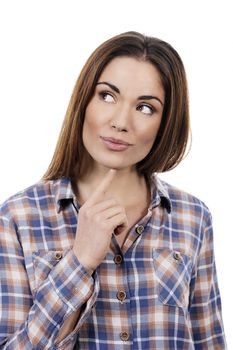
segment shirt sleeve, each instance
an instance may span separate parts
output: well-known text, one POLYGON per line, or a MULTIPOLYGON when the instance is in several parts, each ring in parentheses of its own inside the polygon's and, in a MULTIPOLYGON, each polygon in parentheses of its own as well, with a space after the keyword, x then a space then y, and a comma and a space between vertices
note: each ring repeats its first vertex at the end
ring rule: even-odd
POLYGON ((190 313, 190 319, 192 327, 193 340, 195 345, 195 349, 202 350, 222 350, 227 349, 224 333, 222 317, 221 302, 217 278, 216 268, 214 255, 213 234, 211 214, 209 212, 205 223, 204 228, 201 233, 202 234, 201 245, 196 267, 195 274, 192 279, 191 284, 190 313))
POLYGON ((15 225, 8 217, 0 216, 0 349, 9 350, 31 350, 62 349, 71 350, 74 346, 78 330, 84 321, 88 316, 94 303, 95 303, 99 289, 98 280, 89 275, 80 263, 72 251, 68 251, 66 255, 53 267, 47 277, 39 287, 34 297, 32 296, 25 267, 25 261, 22 248, 17 237, 17 231, 15 225), (64 322, 70 315, 82 307, 82 311, 78 323, 75 330, 68 335, 60 344, 56 344, 56 339, 64 322))

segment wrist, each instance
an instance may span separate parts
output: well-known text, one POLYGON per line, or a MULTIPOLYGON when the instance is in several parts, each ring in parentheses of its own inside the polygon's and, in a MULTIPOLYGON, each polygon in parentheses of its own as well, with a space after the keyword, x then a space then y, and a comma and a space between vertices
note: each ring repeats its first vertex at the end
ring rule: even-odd
POLYGON ((78 254, 73 248, 73 251, 75 255, 79 262, 87 272, 90 276, 92 275, 96 268, 91 262, 88 258, 87 256, 83 256, 82 254, 78 254))

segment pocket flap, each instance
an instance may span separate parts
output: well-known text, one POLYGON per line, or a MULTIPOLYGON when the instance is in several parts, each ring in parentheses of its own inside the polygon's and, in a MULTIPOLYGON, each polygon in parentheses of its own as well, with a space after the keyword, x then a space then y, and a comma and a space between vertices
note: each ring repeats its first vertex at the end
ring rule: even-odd
POLYGON ((35 278, 35 284, 33 292, 34 291, 39 287, 48 276, 50 272, 59 262, 65 254, 67 252, 59 250, 55 250, 53 251, 38 251, 33 253, 33 263, 35 278))

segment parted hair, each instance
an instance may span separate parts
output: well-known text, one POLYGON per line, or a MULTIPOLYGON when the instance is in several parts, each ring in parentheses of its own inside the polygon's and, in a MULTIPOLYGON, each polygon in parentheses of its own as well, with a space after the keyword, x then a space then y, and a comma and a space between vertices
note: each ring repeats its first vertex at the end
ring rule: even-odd
POLYGON ((177 166, 184 156, 190 135, 188 92, 186 75, 183 63, 178 53, 170 44, 155 37, 147 36, 137 32, 131 31, 114 36, 100 45, 91 55, 83 67, 74 87, 61 130, 52 160, 43 178, 46 179, 57 179, 63 177, 69 177, 74 184, 79 177, 85 174, 85 159, 88 155, 83 143, 82 134, 86 108, 94 93, 97 82, 102 72, 110 61, 115 58, 121 56, 132 57, 145 62, 150 62, 158 70, 165 93, 165 99, 161 124, 157 136, 151 149, 145 158, 136 164, 137 171, 148 179, 152 173, 167 171, 177 166))

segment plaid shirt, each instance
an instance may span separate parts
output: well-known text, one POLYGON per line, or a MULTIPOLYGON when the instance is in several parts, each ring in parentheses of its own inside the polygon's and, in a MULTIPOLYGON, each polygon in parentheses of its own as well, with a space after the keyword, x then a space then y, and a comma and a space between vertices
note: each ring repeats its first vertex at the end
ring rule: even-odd
POLYGON ((221 304, 214 259, 211 217, 207 208, 200 200, 165 183, 154 176, 152 180, 151 193, 151 202, 147 215, 132 228, 121 250, 114 236, 107 256, 91 277, 81 264, 71 250, 75 236, 79 206, 73 193, 70 181, 64 178, 53 181, 42 181, 10 198, 0 208, 0 349, 16 350, 47 349, 97 349, 101 350, 132 349, 175 349, 179 350, 208 349, 226 349, 221 314, 221 304), (75 329, 58 345, 56 339, 65 319, 73 312, 81 307, 81 315, 75 329))

